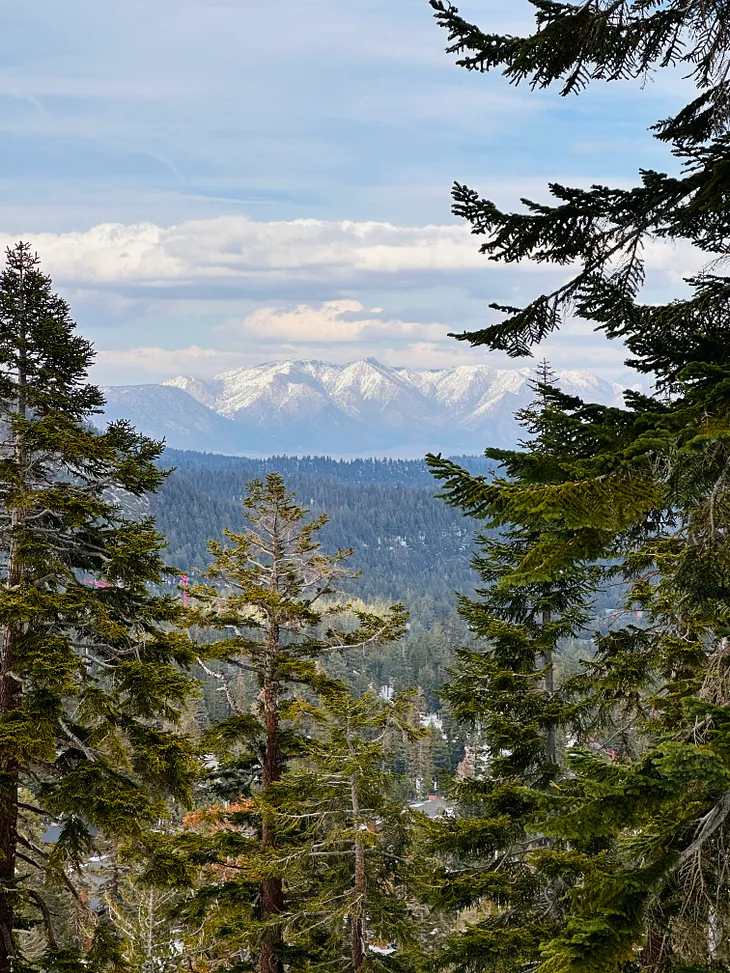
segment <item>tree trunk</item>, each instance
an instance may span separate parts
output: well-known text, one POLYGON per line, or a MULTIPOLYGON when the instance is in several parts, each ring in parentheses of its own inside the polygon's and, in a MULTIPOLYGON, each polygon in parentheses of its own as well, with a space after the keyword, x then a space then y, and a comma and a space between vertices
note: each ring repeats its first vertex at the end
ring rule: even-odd
MULTIPOLYGON (((364 919, 367 888, 365 864, 365 851, 363 843, 356 837, 354 844, 354 879, 355 901, 350 913, 351 951, 352 967, 356 972, 363 965, 365 954, 365 938, 364 919)), ((357 830, 361 825, 357 774, 353 773, 350 778, 351 788, 351 804, 353 815, 353 825, 357 830)), ((352 749, 348 732, 347 736, 349 749, 352 754, 352 749)))
MULTIPOLYGON (((14 892, 18 835, 18 802, 19 768, 17 758, 11 753, 0 753, 0 973, 11 973, 15 963, 15 940, 14 936, 15 914, 14 892)), ((13 670, 16 651, 17 626, 6 623, 0 635, 0 716, 6 716, 20 707, 22 687, 13 670)), ((18 531, 24 520, 23 507, 13 506, 10 512, 10 533, 7 575, 5 581, 6 592, 17 588, 23 580, 23 569, 19 544, 18 531)), ((17 415, 26 417, 26 376, 25 361, 26 326, 23 287, 23 271, 21 266, 20 305, 18 309, 19 341, 19 363, 17 377, 17 415)), ((26 476, 25 463, 26 457, 20 431, 14 429, 13 457, 21 480, 26 476)))
MULTIPOLYGON (((18 763, 11 754, 1 754, 0 759, 0 973, 11 973, 15 957, 15 946, 13 933, 15 913, 14 904, 14 889, 18 820, 18 763)), ((11 670, 11 659, 13 644, 13 631, 7 626, 2 641, 2 656, 0 660, 0 714, 5 716, 18 707, 20 699, 18 684, 11 670)))
POLYGON ((350 918, 351 924, 351 954, 353 970, 357 970, 363 965, 365 952, 364 907, 367 888, 366 883, 365 860, 364 847, 361 841, 356 840, 354 845, 355 861, 354 885, 356 897, 356 902, 351 912, 350 918))
MULTIPOLYGON (((264 792, 281 779, 282 765, 278 731, 279 717, 279 683, 274 669, 279 649, 280 632, 278 626, 272 622, 269 626, 263 690, 265 733, 266 740, 263 767, 263 786, 264 792)), ((264 931, 260 945, 259 973, 281 973, 283 965, 280 955, 280 932, 275 925, 264 931)), ((261 897, 260 915, 263 921, 281 913, 283 909, 283 884, 279 877, 267 877, 262 880, 260 889, 261 897)), ((264 813, 262 823, 262 835, 261 842, 263 850, 275 844, 275 836, 268 815, 264 813)))
MULTIPOLYGON (((8 973, 13 969, 15 950, 13 931, 15 914, 13 889, 15 876, 18 833, 18 801, 19 769, 17 760, 11 753, 0 754, 0 973, 8 973)), ((0 715, 7 716, 21 705, 21 685, 13 671, 16 639, 19 629, 8 623, 2 630, 0 652, 0 715)), ((6 590, 17 588, 22 580, 23 573, 16 531, 22 523, 23 516, 21 508, 14 508, 11 513, 11 534, 6 590)))
MULTIPOLYGON (((552 697, 554 690, 554 670, 553 653, 551 649, 547 649, 543 656, 545 673, 544 680, 544 687, 548 697, 552 697)), ((548 761, 552 764, 557 763, 556 733, 554 724, 550 724, 547 729, 546 742, 546 753, 548 761)), ((547 609, 542 612, 542 627, 545 628, 551 623, 551 612, 547 609)))

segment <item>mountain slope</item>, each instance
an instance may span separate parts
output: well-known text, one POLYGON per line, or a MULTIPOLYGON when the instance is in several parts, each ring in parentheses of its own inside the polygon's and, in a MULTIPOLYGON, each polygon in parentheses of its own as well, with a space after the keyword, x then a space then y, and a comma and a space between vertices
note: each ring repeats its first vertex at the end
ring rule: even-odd
POLYGON ((234 454, 240 451, 238 432, 231 422, 180 389, 163 385, 110 386, 103 390, 106 400, 104 417, 108 422, 128 418, 140 433, 158 439, 165 439, 169 444, 181 449, 196 449, 213 452, 234 454))
MULTIPOLYGON (((370 358, 340 366, 317 361, 288 360, 224 372, 207 381, 182 375, 160 385, 107 388, 108 416, 126 415, 143 431, 166 438, 171 447, 230 453, 272 453, 352 455, 370 453, 414 455, 430 450, 449 452, 478 452, 486 445, 513 445, 521 435, 512 414, 529 403, 531 369, 501 370, 482 365, 425 371, 385 366, 370 358)), ((605 404, 621 403, 623 388, 584 371, 568 371, 557 374, 563 391, 605 404)))

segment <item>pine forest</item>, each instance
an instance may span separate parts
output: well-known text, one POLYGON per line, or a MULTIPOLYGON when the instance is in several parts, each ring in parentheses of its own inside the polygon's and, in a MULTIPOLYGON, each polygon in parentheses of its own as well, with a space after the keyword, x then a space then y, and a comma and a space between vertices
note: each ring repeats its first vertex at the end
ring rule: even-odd
POLYGON ((675 175, 643 167, 632 185, 549 185, 540 199, 507 211, 460 181, 453 184, 453 215, 469 227, 485 262, 552 266, 556 286, 519 307, 492 304, 489 325, 452 336, 461 348, 504 354, 532 366, 531 403, 516 412, 523 439, 511 450, 485 442, 482 456, 429 454, 419 461, 277 456, 260 459, 172 450, 123 421, 103 422, 103 394, 87 377, 96 357, 29 242, 7 249, 0 284, 0 973, 724 973, 730 973, 730 277, 725 276, 730 229, 730 7, 718 0, 527 0, 533 31, 504 35, 464 18, 448 0, 429 0, 450 60, 473 76, 494 73, 532 99, 549 87, 579 102, 588 89, 681 74, 689 100, 675 116, 656 120, 651 134, 675 175), (620 405, 602 405, 565 393, 539 346, 575 320, 623 348, 640 381, 620 405), (649 302, 647 256, 656 240, 702 252, 706 266, 663 303, 649 302))

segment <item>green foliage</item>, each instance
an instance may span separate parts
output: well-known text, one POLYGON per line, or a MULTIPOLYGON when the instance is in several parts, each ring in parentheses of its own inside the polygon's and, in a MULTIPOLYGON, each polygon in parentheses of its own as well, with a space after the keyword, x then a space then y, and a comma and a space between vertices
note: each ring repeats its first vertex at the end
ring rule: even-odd
POLYGON ((448 939, 438 964, 459 970, 528 968, 539 961, 541 944, 560 928, 570 882, 556 881, 553 856, 565 853, 563 841, 545 847, 543 818, 549 814, 551 796, 565 785, 566 768, 559 741, 575 728, 577 704, 567 685, 557 683, 555 662, 565 639, 578 634, 591 616, 591 600, 604 572, 590 560, 605 552, 597 538, 605 538, 600 510, 595 510, 597 524, 581 532, 533 501, 541 479, 549 470, 550 486, 560 486, 565 473, 542 433, 552 389, 546 366, 540 382, 535 382, 536 405, 521 415, 522 422, 536 434, 523 452, 492 451, 509 475, 486 481, 439 457, 428 457, 432 470, 446 484, 445 499, 483 520, 487 529, 480 537, 473 565, 483 580, 476 599, 461 597, 460 611, 481 644, 477 650, 461 650, 450 681, 441 692, 455 717, 478 731, 454 794, 462 818, 431 824, 430 845, 444 862, 427 898, 436 906, 457 913, 466 910, 467 926, 448 939))
POLYGON ((394 775, 386 770, 389 749, 404 735, 411 743, 421 737, 412 692, 383 703, 371 691, 356 699, 345 686, 332 685, 321 691, 317 704, 296 703, 288 715, 310 728, 301 755, 268 796, 267 803, 280 831, 288 840, 281 853, 274 853, 269 863, 287 883, 286 935, 299 956, 295 964, 311 969, 376 969, 382 964, 371 945, 396 954, 402 968, 416 942, 416 903, 412 879, 412 816, 396 798, 394 775))
MULTIPOLYGON (((158 488, 166 476, 157 465, 163 447, 140 436, 124 422, 97 433, 90 424, 103 403, 100 391, 85 381, 93 356, 91 345, 77 335, 66 303, 56 295, 26 243, 9 250, 0 281, 0 542, 4 556, 0 595, 0 970, 36 962, 49 969, 73 963, 49 902, 55 899, 54 884, 73 891, 73 873, 82 867, 98 835, 139 840, 148 826, 164 814, 163 796, 187 799, 197 770, 191 746, 174 728, 181 704, 194 688, 184 671, 193 658, 190 642, 170 629, 179 614, 174 599, 154 593, 167 577, 161 554, 163 542, 151 520, 131 517, 129 507, 158 488), (18 802, 18 786, 25 787, 39 807, 29 813, 55 825, 60 837, 49 853, 29 837, 31 826, 18 802), (43 928, 49 951, 42 960, 25 930, 29 925, 43 928)), ((72 960, 88 968, 115 966, 113 945, 100 926, 87 953, 72 960)))
MULTIPOLYGON (((164 464, 175 467, 175 474, 167 479, 150 506, 159 528, 168 540, 171 561, 193 578, 201 575, 210 564, 209 537, 221 537, 225 529, 238 530, 243 484, 253 479, 264 479, 267 473, 279 471, 295 494, 304 500, 315 517, 326 511, 328 519, 321 532, 322 543, 329 550, 355 548, 349 565, 362 575, 349 586, 350 591, 369 602, 402 600, 413 608, 414 616, 427 627, 454 610, 454 591, 470 585, 469 559, 474 531, 459 510, 446 507, 435 498, 433 481, 423 461, 362 460, 336 461, 321 457, 300 458, 279 456, 264 460, 181 452, 167 449, 163 457, 164 464)), ((489 465, 482 459, 466 456, 459 461, 470 469, 484 470, 489 465)))
MULTIPOLYGON (((501 262, 531 260, 569 268, 560 286, 519 308, 493 304, 501 318, 479 331, 457 336, 472 344, 526 356, 571 314, 627 346, 630 365, 651 378, 655 393, 627 393, 624 408, 595 407, 545 386, 539 418, 532 423, 533 444, 520 457, 486 451, 503 464, 504 478, 486 483, 435 460, 455 502, 474 513, 495 512, 508 537, 521 529, 528 548, 507 575, 507 584, 560 583, 571 564, 604 561, 628 592, 624 609, 643 612, 642 624, 623 623, 597 636, 595 659, 562 689, 572 703, 571 743, 564 773, 542 796, 534 823, 550 845, 532 860, 531 878, 551 869, 560 889, 554 925, 537 930, 531 964, 542 972, 727 969, 730 901, 723 848, 728 835, 728 753, 723 744, 728 693, 728 487, 730 415, 730 335, 727 312, 728 282, 717 263, 686 282, 690 295, 661 305, 644 303, 645 241, 653 238, 691 245, 713 257, 727 250, 728 111, 726 13, 718 4, 619 0, 615 3, 575 4, 533 0, 537 27, 528 37, 505 37, 482 32, 442 0, 431 0, 438 20, 450 33, 450 49, 469 70, 500 70, 511 82, 528 81, 537 88, 559 83, 563 94, 579 91, 593 80, 633 79, 670 64, 686 65, 698 89, 692 103, 654 129, 683 165, 678 177, 644 169, 635 188, 550 186, 551 203, 523 200, 523 212, 504 212, 463 184, 454 187, 454 212, 469 220, 487 258, 501 262)), ((505 723, 504 749, 513 738, 519 759, 530 720, 518 727, 505 723)), ((524 680, 505 683, 504 700, 513 707, 526 693, 524 680)), ((495 954, 494 968, 524 968, 495 954)), ((483 633, 494 640, 505 635, 486 624, 483 633)), ((509 823, 523 820, 512 808, 509 823)))
MULTIPOLYGON (((332 555, 323 554, 317 536, 327 518, 308 519, 279 474, 269 473, 265 482, 253 481, 243 502, 247 528, 241 533, 226 532, 227 543, 211 542, 212 562, 206 583, 193 587, 189 622, 219 633, 219 639, 205 643, 201 667, 221 686, 231 711, 208 731, 204 743, 217 760, 211 775, 211 789, 226 799, 226 806, 214 805, 196 822, 197 838, 159 842, 151 877, 177 874, 188 881, 186 862, 192 858, 203 866, 186 909, 188 921, 201 927, 201 949, 213 964, 233 955, 238 963, 272 971, 303 960, 311 949, 335 960, 335 915, 320 917, 316 943, 308 938, 309 926, 291 918, 301 903, 302 836, 290 821, 304 810, 317 779, 315 750, 309 730, 327 718, 315 705, 318 697, 334 706, 348 698, 344 686, 327 674, 326 656, 374 647, 401 638, 408 616, 400 604, 381 615, 338 598, 340 585, 350 576, 346 564, 351 552, 339 549, 332 555), (248 704, 236 688, 235 676, 241 672, 254 677, 256 696, 248 704), (293 766, 308 760, 300 786, 287 791, 293 766), (180 865, 159 865, 168 856, 180 865)), ((313 903, 321 892, 307 892, 313 903)))

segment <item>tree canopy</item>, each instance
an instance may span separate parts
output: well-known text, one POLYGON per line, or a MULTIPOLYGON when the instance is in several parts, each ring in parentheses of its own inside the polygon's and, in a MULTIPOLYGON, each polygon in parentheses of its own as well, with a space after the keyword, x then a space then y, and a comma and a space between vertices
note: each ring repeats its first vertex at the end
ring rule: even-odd
MULTIPOLYGON (((552 332, 580 318, 627 348, 629 365, 649 377, 651 394, 627 393, 624 409, 592 405, 546 386, 542 414, 525 452, 517 457, 490 450, 504 477, 490 484, 433 458, 451 499, 471 511, 492 513, 513 531, 528 517, 537 529, 523 548, 514 579, 540 569, 555 583, 576 561, 606 563, 626 590, 625 613, 608 632, 595 635, 596 657, 573 683, 577 718, 565 754, 565 782, 544 798, 538 828, 551 847, 527 854, 538 871, 548 861, 558 884, 559 924, 543 933, 538 951, 540 972, 726 969, 730 892, 723 863, 728 829, 728 770, 725 746, 729 557, 730 323, 727 312, 730 279, 722 275, 728 235, 727 10, 720 3, 622 2, 572 4, 535 0, 536 30, 525 38, 491 35, 464 21, 452 5, 432 0, 437 19, 449 31, 449 49, 467 70, 499 70, 512 82, 542 87, 557 84, 564 95, 579 93, 585 86, 683 66, 695 82, 696 98, 653 130, 679 161, 678 175, 643 169, 635 188, 550 186, 550 203, 524 200, 521 212, 503 211, 470 187, 454 185, 454 212, 469 221, 486 257, 497 262, 533 261, 567 269, 562 284, 516 308, 494 302, 500 321, 458 339, 517 357, 528 355, 552 332), (645 302, 645 245, 652 240, 669 241, 707 259, 704 269, 686 280, 686 294, 653 305, 645 302)), ((499 596, 498 583, 486 596, 491 607, 499 596)), ((499 969, 530 968, 520 959, 499 969)))
POLYGON ((164 797, 186 800, 197 772, 191 742, 174 729, 182 705, 195 686, 185 671, 193 658, 191 640, 173 627, 179 613, 175 598, 158 593, 167 573, 162 556, 163 541, 152 520, 138 515, 134 505, 160 485, 165 475, 156 465, 163 446, 137 435, 127 423, 112 424, 100 434, 90 424, 104 401, 99 390, 85 380, 94 355, 90 344, 76 334, 67 303, 56 294, 27 243, 9 249, 0 285, 0 628, 0 971, 62 961, 71 969, 108 963, 115 948, 75 888, 74 876, 104 837, 135 842, 166 813, 164 797), (47 894, 55 885, 70 894, 64 908, 85 911, 91 938, 88 950, 60 942, 47 894), (24 949, 28 931, 41 924, 48 952, 44 959, 24 949), (49 851, 33 838, 37 818, 56 825, 57 838, 49 851), (20 788, 27 788, 35 800, 22 800, 20 788))

